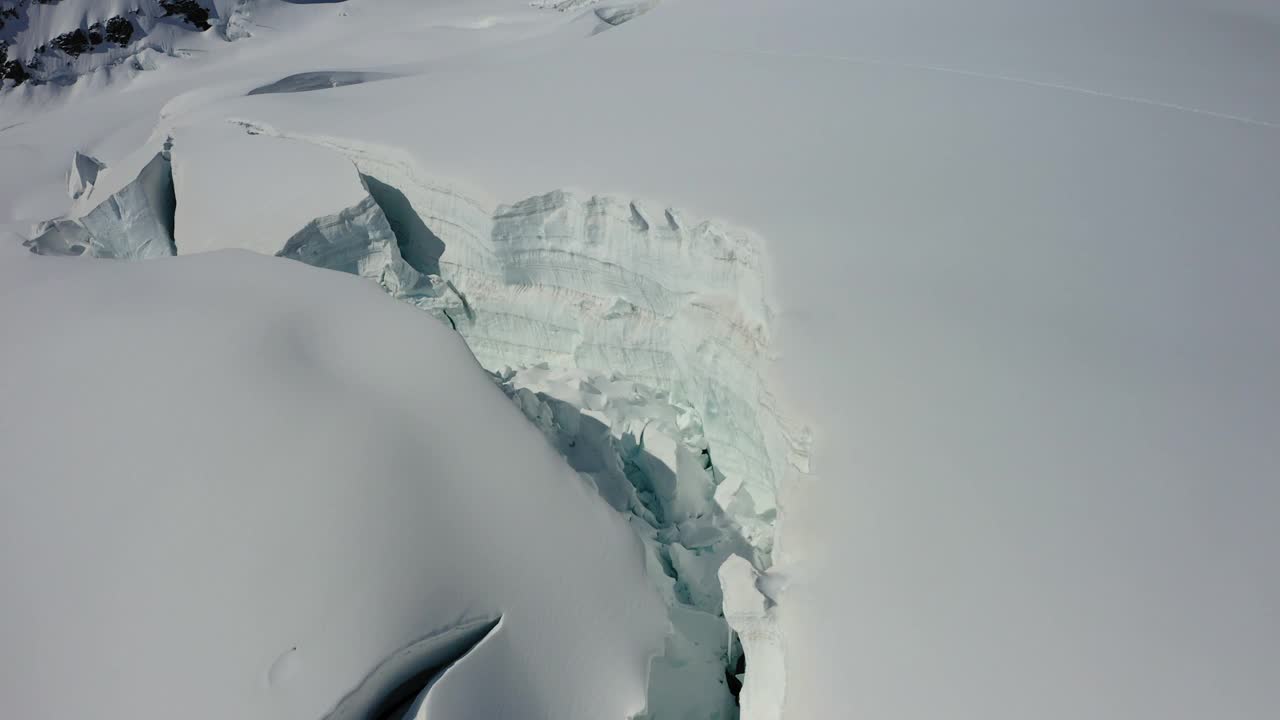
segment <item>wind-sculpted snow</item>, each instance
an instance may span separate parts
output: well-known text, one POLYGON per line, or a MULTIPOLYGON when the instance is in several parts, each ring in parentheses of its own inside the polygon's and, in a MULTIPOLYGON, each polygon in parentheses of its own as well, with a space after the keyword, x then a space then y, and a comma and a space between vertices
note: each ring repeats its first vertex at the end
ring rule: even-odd
POLYGON ((428 706, 431 720, 490 718, 626 719, 644 709, 647 660, 660 650, 667 625, 661 598, 644 578, 642 550, 631 529, 572 473, 477 366, 456 333, 357 278, 245 252, 221 252, 135 263, 36 257, 9 243, 0 248, 0 327, 25 330, 22 342, 7 345, 0 381, 4 432, 0 433, 0 639, 0 717, 126 720, 179 716, 188 720, 400 720, 399 706, 428 706))
POLYGON ((611 27, 619 26, 648 12, 657 5, 659 0, 638 0, 633 2, 617 3, 610 3, 594 8, 593 12, 602 22, 611 27))
POLYGON ((401 720, 412 706, 423 704, 436 683, 450 667, 461 660, 501 627, 501 618, 463 622, 432 633, 399 650, 375 667, 364 680, 338 703, 322 720, 401 720))

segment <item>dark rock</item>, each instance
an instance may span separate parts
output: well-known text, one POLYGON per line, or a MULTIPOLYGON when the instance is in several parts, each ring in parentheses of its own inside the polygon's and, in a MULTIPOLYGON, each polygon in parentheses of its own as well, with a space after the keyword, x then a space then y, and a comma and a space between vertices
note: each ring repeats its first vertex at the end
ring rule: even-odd
POLYGON ((71 56, 76 57, 90 49, 91 45, 89 37, 84 30, 79 29, 63 34, 54 38, 50 44, 71 56))
POLYGON ((123 46, 129 44, 134 34, 134 26, 129 20, 121 16, 117 16, 109 19, 105 25, 105 39, 110 42, 123 46))
POLYGON ((203 31, 212 28, 209 22, 210 11, 195 0, 161 0, 161 5, 165 10, 165 16, 178 16, 193 26, 203 31))
POLYGON ((3 29, 8 19, 16 19, 18 16, 18 10, 15 8, 0 8, 0 29, 3 29))
POLYGON ((13 60, 0 63, 0 80, 12 80, 15 85, 20 85, 28 80, 30 76, 21 62, 17 60, 13 60))

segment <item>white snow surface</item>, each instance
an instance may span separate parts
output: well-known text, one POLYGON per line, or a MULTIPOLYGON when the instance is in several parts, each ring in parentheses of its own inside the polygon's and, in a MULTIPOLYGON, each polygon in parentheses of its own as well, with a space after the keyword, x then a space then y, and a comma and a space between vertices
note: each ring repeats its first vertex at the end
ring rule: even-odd
POLYGON ((365 717, 380 694, 357 691, 376 666, 373 687, 389 690, 415 654, 422 660, 466 628, 501 623, 430 689, 431 717, 628 717, 644 708, 645 668, 667 628, 660 599, 643 578, 643 550, 631 531, 556 455, 478 368, 460 338, 412 308, 388 300, 370 283, 286 261, 233 252, 132 264, 28 256, 5 245, 0 329, 23 342, 7 345, 0 383, 0 563, 6 578, 0 591, 0 716, 16 718, 141 717, 264 718, 365 717))
POLYGON ((187 201, 178 205, 175 226, 175 242, 181 255, 233 247, 274 255, 282 250, 286 241, 311 221, 355 206, 369 197, 348 160, 336 152, 318 152, 298 143, 270 138, 249 138, 240 127, 225 125, 182 129, 174 134, 173 143, 183 151, 174 154, 175 192, 187 201), (327 178, 324 182, 306 181, 310 178, 327 178))
MULTIPOLYGON (((1280 13, 1266 0, 979 0, 965 4, 931 0, 668 0, 614 28, 588 7, 552 13, 505 0, 430 3, 390 0, 304 5, 263 1, 241 15, 249 38, 227 45, 210 32, 143 67, 100 68, 71 85, 25 86, 0 98, 0 229, 31 237, 31 226, 57 216, 78 217, 134 180, 167 140, 188 128, 255 127, 331 149, 399 158, 402 175, 462 197, 457 209, 487 229, 496 207, 562 189, 575 198, 647 199, 764 239, 760 271, 774 307, 765 375, 781 426, 812 431, 811 464, 786 451, 772 568, 728 566, 730 586, 766 594, 766 612, 733 613, 729 624, 780 633, 786 676, 767 693, 786 718, 1178 719, 1271 717, 1280 706, 1280 574, 1274 561, 1280 502, 1280 342, 1272 312, 1280 303, 1280 90, 1280 13), (79 151, 105 162, 87 205, 69 205, 66 161, 79 151), (314 73, 349 73, 379 80, 326 88, 314 73), (303 92, 247 94, 308 72, 303 92)), ((78 326, 68 353, 32 341, 67 308, 14 283, 33 275, 45 293, 75 292, 82 261, 21 260, 4 253, 6 346, 0 368, 30 402, 0 409, 7 436, 80 426, 78 413, 108 413, 127 388, 30 385, 35 368, 53 368, 60 382, 100 375, 96 355, 126 347, 115 335, 78 326)), ((180 677, 239 716, 250 716, 258 697, 230 676, 246 667, 210 665, 211 674, 180 677)), ((92 273, 150 273, 177 298, 190 298, 167 268, 204 268, 208 274, 251 272, 214 254, 92 273)), ((81 639, 48 629, 48 671, 14 683, 67 693, 65 654, 83 651, 81 639)), ((63 436, 41 456, 87 479, 110 463, 68 454, 63 436)), ((135 698, 103 689, 77 696, 81 714, 131 710, 135 698)), ((88 595, 84 632, 107 633, 123 601, 88 595)), ((75 309, 109 318, 123 291, 82 298, 75 309)), ((602 688, 560 675, 557 697, 569 704, 602 688)), ((53 586, 19 588, 42 608, 70 601, 53 586)), ((634 709, 645 688, 640 670, 611 699, 634 709)), ((222 297, 228 309, 256 319, 265 297, 222 297)), ((38 500, 41 484, 7 472, 3 487, 38 500)), ((114 461, 149 463, 132 433, 114 461)), ((48 613, 10 618, 8 627, 51 627, 48 613)), ((626 597, 645 598, 651 587, 633 566, 626 597)), ((323 194, 345 177, 294 177, 323 194)), ((75 667, 127 673, 102 655, 75 667)), ((180 372, 161 352, 148 352, 153 371, 180 372)), ((495 400, 477 426, 514 414, 495 400)), ((332 304, 289 284, 293 302, 332 304)), ((22 512, 61 529, 57 510, 22 512)), ((383 298, 373 316, 411 312, 383 298)), ((544 293, 531 293, 528 315, 542 313, 544 293)), ((500 703, 492 682, 474 700, 500 703)), ((253 378, 258 360, 234 367, 253 378)))

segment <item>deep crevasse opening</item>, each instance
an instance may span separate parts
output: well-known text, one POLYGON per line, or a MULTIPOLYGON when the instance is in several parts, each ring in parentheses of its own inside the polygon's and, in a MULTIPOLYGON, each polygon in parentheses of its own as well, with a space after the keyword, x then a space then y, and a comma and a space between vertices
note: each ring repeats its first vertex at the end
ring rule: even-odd
MULTIPOLYGON (((672 629, 664 653, 651 662, 648 717, 734 717, 739 686, 744 718, 776 718, 781 707, 784 677, 780 641, 773 624, 772 601, 757 580, 771 565, 779 483, 792 468, 805 469, 804 432, 786 424, 767 382, 773 312, 768 298, 761 241, 750 233, 640 201, 559 190, 496 208, 427 176, 397 153, 328 139, 292 137, 258 125, 241 123, 255 158, 274 143, 307 144, 309 152, 339 153, 359 170, 329 208, 286 236, 253 243, 252 249, 369 277, 396 297, 431 312, 459 332, 479 361, 579 474, 631 524, 645 547, 650 579, 667 602, 672 629)), ((172 204, 154 200, 169 168, 168 153, 79 221, 57 221, 31 243, 35 251, 59 253, 68 246, 92 256, 144 258, 125 241, 143 227, 150 246, 178 252, 209 248, 210 238, 196 238, 203 220, 180 201, 185 187, 199 181, 200 162, 184 162, 180 140, 174 158, 179 214, 175 229, 172 204), (167 244, 152 239, 167 228, 177 236, 167 244), (100 219, 121 219, 114 229, 100 219)))

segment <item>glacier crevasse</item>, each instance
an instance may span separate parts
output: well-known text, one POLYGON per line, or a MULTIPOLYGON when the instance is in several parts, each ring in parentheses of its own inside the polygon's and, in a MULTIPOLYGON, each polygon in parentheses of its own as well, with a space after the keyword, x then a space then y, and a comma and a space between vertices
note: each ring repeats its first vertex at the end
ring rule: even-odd
MULTIPOLYGON (((762 242, 749 232, 637 200, 559 190, 496 207, 423 173, 397 152, 320 138, 301 138, 239 121, 241 142, 278 143, 248 152, 296 153, 295 142, 354 163, 325 211, 285 238, 245 238, 242 232, 210 235, 191 205, 174 241, 174 181, 167 152, 157 156, 134 181, 79 220, 55 220, 29 245, 38 252, 138 259, 184 252, 184 227, 196 249, 243 247, 367 277, 394 296, 439 316, 462 335, 480 363, 601 497, 627 516, 646 549, 650 579, 667 602, 671 627, 664 654, 651 662, 648 717, 734 717, 738 714, 730 689, 741 651, 748 656, 741 712, 753 720, 778 717, 785 678, 772 612, 731 610, 763 603, 749 580, 771 566, 779 481, 792 469, 805 470, 806 434, 783 417, 767 381, 773 312, 768 298, 762 242)), ((240 207, 252 226, 255 211, 279 225, 279 199, 268 195, 240 207)), ((201 162, 185 161, 178 146, 178 192, 198 185, 201 162)))

